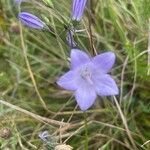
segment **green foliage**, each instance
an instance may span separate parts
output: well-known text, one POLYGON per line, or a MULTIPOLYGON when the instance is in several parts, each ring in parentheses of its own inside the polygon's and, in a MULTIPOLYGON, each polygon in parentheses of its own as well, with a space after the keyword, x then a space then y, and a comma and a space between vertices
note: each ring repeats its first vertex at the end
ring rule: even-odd
MULTIPOLYGON (((57 143, 65 142, 70 145, 75 149, 84 149, 85 138, 84 121, 82 112, 75 108, 75 102, 72 93, 61 89, 55 83, 59 76, 68 70, 70 48, 66 44, 66 28, 70 23, 70 19, 71 1, 67 0, 49 0, 33 1, 29 3, 25 3, 21 4, 21 9, 31 12, 41 18, 54 32, 56 36, 52 33, 45 31, 41 31, 35 30, 22 26, 23 30, 23 40, 25 45, 27 58, 30 67, 27 66, 25 55, 21 41, 21 35, 19 23, 17 17, 19 10, 20 9, 13 4, 12 0, 1 0, 0 3, 0 96, 2 100, 19 107, 32 113, 47 118, 71 123, 70 127, 56 126, 47 122, 42 122, 37 119, 37 115, 34 119, 28 112, 24 113, 20 110, 0 104, 0 149, 21 150, 43 149, 54 144, 50 139, 46 145, 38 136, 41 131, 48 130, 52 138, 57 139, 57 143), (3 128, 9 128, 11 131, 11 136, 7 138, 1 138, 3 128), (46 105, 46 109, 42 104, 41 97, 46 105), (36 85, 33 82, 32 76, 33 74, 36 85), (54 111, 54 114, 49 111, 48 110, 54 111)), ((129 129, 137 149, 150 150, 150 142, 146 142, 150 139, 150 88, 150 78, 147 74, 147 59, 148 23, 150 16, 150 5, 149 0, 92 0, 92 26, 93 42, 98 54, 107 50, 114 51, 118 57, 112 73, 120 89, 120 96, 117 97, 128 124, 129 129)), ((105 98, 99 97, 92 109, 87 112, 87 122, 89 150, 124 150, 128 149, 132 150, 132 145, 120 116, 114 102, 109 97, 105 98)), ((81 49, 91 52, 90 47, 88 30, 81 32, 76 33, 75 38, 81 49)), ((80 29, 88 29, 88 18, 89 16, 86 9, 84 18, 80 23, 75 25, 80 29)))

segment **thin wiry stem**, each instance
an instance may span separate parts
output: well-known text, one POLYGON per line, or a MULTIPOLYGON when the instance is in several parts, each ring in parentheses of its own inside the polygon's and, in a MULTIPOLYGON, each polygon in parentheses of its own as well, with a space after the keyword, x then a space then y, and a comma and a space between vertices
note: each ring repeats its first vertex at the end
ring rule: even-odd
MULTIPOLYGON (((76 131, 72 132, 72 134, 63 143, 66 143, 70 138, 72 138, 73 136, 80 132, 80 131, 83 130, 84 127, 84 123, 82 123, 82 126, 77 129, 76 131)), ((81 124, 81 123, 80 123, 81 124)), ((88 123, 89 124, 89 123, 88 123)), ((71 126, 70 127, 71 127, 71 126)), ((74 127, 74 126, 73 126, 74 127)))
POLYGON ((84 113, 84 122, 85 136, 85 148, 83 149, 88 150, 88 128, 87 115, 85 111, 84 113))
POLYGON ((142 149, 146 144, 150 143, 150 140, 147 141, 143 144, 141 145, 142 149))
POLYGON ((123 64, 123 66, 121 76, 120 90, 120 104, 121 104, 123 97, 123 89, 124 77, 125 71, 129 58, 128 56, 127 56, 123 64))
POLYGON ((36 92, 38 97, 39 97, 41 103, 44 109, 50 113, 54 114, 54 112, 48 109, 44 101, 41 96, 37 87, 36 80, 35 82, 34 76, 31 69, 30 64, 28 60, 27 52, 24 41, 22 27, 20 22, 19 26, 20 24, 20 32, 21 44, 22 48, 25 61, 29 74, 31 79, 36 92))
POLYGON ((18 106, 16 106, 7 102, 3 100, 0 100, 0 104, 4 105, 18 111, 27 115, 41 122, 45 122, 50 124, 60 126, 69 125, 69 123, 65 123, 60 121, 58 121, 51 119, 40 116, 26 110, 18 106))
POLYGON ((73 116, 76 109, 77 109, 78 105, 76 105, 72 113, 67 122, 69 123, 71 120, 73 116))
POLYGON ((127 134, 129 138, 130 142, 131 142, 134 149, 135 150, 137 150, 137 148, 131 135, 130 131, 128 127, 127 122, 123 113, 117 100, 115 96, 113 96, 115 103, 117 107, 119 113, 124 125, 127 132, 127 134))
MULTIPOLYGON (((83 113, 83 111, 79 111, 81 110, 77 111, 70 111, 58 112, 57 115, 71 115, 73 112, 74 115, 78 115, 83 113)), ((106 109, 92 109, 94 110, 90 109, 92 110, 87 110, 86 113, 98 113, 107 112, 110 110, 106 109)))
MULTIPOLYGON (((135 90, 136 86, 137 76, 137 66, 138 68, 137 63, 137 59, 135 59, 134 62, 134 74, 133 85, 131 91, 130 97, 129 100, 128 109, 127 109, 128 111, 132 100, 133 94, 135 90)), ((135 50, 134 51, 134 57, 136 57, 135 50)))
POLYGON ((62 45, 60 41, 62 41, 61 37, 60 39, 58 32, 57 34, 57 31, 55 23, 53 16, 51 16, 51 20, 53 25, 54 32, 56 37, 56 40, 61 51, 61 55, 62 54, 66 64, 68 64, 67 57, 64 50, 62 45))
POLYGON ((149 21, 149 25, 148 38, 148 70, 147 75, 150 75, 150 18, 149 21))
MULTIPOLYGON (((102 137, 106 138, 111 142, 112 141, 116 142, 125 147, 129 149, 130 149, 130 148, 127 144, 122 142, 123 141, 120 141, 117 139, 104 134, 97 133, 94 137, 97 138, 102 137)), ((105 149, 105 148, 104 147, 104 149, 105 149)), ((102 148, 102 150, 103 150, 103 149, 102 148)))
POLYGON ((88 32, 89 36, 90 44, 92 55, 97 55, 97 52, 94 46, 93 40, 92 27, 91 28, 92 24, 92 17, 91 19, 92 15, 91 17, 92 13, 91 8, 92 10, 91 2, 92 4, 91 0, 89 0, 89 5, 88 9, 89 7, 88 11, 88 15, 89 27, 89 34, 88 32))

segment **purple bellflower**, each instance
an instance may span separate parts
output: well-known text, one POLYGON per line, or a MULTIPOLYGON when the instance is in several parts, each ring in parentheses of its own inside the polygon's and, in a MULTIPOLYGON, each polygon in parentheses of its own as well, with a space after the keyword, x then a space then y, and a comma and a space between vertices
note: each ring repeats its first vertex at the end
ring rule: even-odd
POLYGON ((23 24, 29 27, 36 29, 45 29, 43 28, 47 27, 45 23, 40 19, 36 16, 27 12, 22 12, 20 13, 19 13, 18 17, 19 19, 22 23, 23 24))
POLYGON ((83 15, 83 14, 87 0, 73 0, 72 9, 72 20, 80 21, 83 15))
POLYGON ((81 110, 84 111, 91 107, 96 99, 97 95, 102 96, 106 96, 117 95, 119 92, 118 88, 114 80, 108 73, 112 67, 115 61, 115 56, 113 52, 109 52, 103 53, 92 58, 89 56, 84 52, 77 49, 72 49, 71 52, 71 69, 58 80, 57 83, 60 87, 62 87, 67 90, 70 90, 75 92, 75 98, 81 110))

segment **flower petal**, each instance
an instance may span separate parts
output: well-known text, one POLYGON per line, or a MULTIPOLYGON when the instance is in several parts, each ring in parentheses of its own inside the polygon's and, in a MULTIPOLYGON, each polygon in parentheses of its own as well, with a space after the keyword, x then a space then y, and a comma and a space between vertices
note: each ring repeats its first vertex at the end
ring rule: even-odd
POLYGON ((78 49, 72 49, 71 52, 71 68, 74 69, 80 66, 81 65, 82 65, 90 61, 90 57, 84 52, 78 49))
POLYGON ((30 13, 26 12, 22 12, 18 14, 18 17, 21 22, 25 25, 32 28, 38 29, 42 29, 47 26, 46 25, 41 19, 40 19, 36 16, 30 13))
POLYGON ((77 88, 76 79, 76 75, 74 71, 70 71, 68 72, 62 76, 60 78, 57 82, 57 84, 61 87, 62 87, 67 90, 76 90, 77 88))
POLYGON ((96 94, 95 89, 89 86, 85 87, 87 86, 82 87, 82 86, 79 88, 78 89, 75 93, 75 97, 78 104, 81 110, 84 111, 91 107, 93 104, 96 98, 96 94))
POLYGON ((95 89, 98 95, 103 96, 118 95, 119 93, 118 87, 117 86, 114 80, 110 75, 106 74, 105 74, 101 76, 96 75, 96 78, 95 76, 94 81, 95 89))
POLYGON ((73 0, 72 11, 72 20, 80 21, 83 15, 84 10, 86 5, 87 0, 73 0))
POLYGON ((99 68, 101 72, 105 73, 109 72, 110 68, 111 69, 115 62, 115 54, 112 52, 107 52, 102 54, 101 54, 94 57, 92 61, 93 61, 94 65, 99 68))

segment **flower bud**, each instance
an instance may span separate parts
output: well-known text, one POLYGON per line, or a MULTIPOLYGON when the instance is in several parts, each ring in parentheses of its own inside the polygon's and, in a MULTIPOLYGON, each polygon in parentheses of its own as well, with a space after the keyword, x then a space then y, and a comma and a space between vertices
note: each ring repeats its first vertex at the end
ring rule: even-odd
POLYGON ((36 29, 42 29, 46 27, 47 27, 45 23, 36 16, 31 14, 27 12, 23 12, 19 13, 18 17, 22 24, 24 24, 26 26, 36 29))
POLYGON ((74 32, 72 30, 68 30, 66 38, 67 42, 68 45, 72 48, 76 47, 77 45, 75 41, 74 40, 74 32))
POLYGON ((83 15, 83 14, 87 0, 73 0, 72 11, 72 20, 80 21, 83 15))

